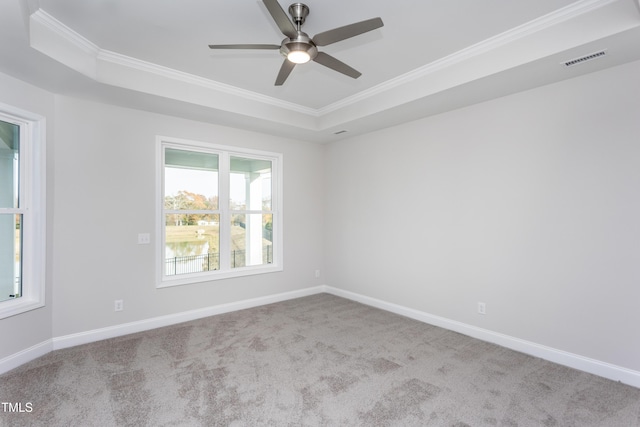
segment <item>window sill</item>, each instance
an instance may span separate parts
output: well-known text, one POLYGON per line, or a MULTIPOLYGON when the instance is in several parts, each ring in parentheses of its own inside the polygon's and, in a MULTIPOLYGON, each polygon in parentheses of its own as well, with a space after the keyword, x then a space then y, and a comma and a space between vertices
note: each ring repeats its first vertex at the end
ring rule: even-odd
POLYGON ((44 307, 44 301, 33 299, 29 299, 23 296, 15 299, 3 301, 0 305, 0 319, 2 319, 17 315, 39 308, 44 307))
POLYGON ((283 271, 283 266, 275 265, 266 266, 244 267, 226 271, 222 271, 198 273, 180 275, 176 277, 167 277, 163 279, 157 284, 156 288, 164 288, 192 284, 241 277, 263 274, 278 272, 283 271))

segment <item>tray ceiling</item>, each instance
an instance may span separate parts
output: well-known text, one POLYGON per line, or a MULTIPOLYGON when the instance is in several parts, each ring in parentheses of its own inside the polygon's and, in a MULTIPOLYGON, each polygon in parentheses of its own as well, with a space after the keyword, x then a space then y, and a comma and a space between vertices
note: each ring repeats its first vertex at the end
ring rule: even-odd
MULTIPOLYGON (((282 58, 277 51, 211 51, 207 44, 256 43, 279 44, 283 37, 261 1, 184 0, 179 2, 159 2, 155 0, 98 0, 84 3, 76 0, 12 0, 3 6, 0 34, 1 71, 51 91, 222 124, 318 142, 331 141, 576 76, 640 58, 640 14, 637 0, 540 0, 532 2, 505 0, 409 1, 379 2, 323 0, 306 2, 311 11, 302 29, 310 35, 379 15, 386 24, 381 28, 321 49, 362 72, 357 81, 314 63, 298 65, 282 87, 273 86, 282 58), (563 63, 602 51, 606 53, 568 68, 563 63)), ((289 3, 280 3, 285 11, 289 3)))

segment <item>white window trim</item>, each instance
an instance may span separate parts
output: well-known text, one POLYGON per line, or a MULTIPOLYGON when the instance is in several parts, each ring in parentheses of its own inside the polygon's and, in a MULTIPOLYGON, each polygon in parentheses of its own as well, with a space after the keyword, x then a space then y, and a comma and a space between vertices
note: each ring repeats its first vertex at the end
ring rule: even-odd
MULTIPOLYGON (((283 200, 283 176, 282 171, 283 155, 279 153, 257 150, 164 136, 156 136, 156 164, 157 168, 156 185, 156 244, 156 287, 161 288, 260 274, 283 271, 283 216, 282 212, 283 200), (227 204, 221 201, 229 199, 227 162, 228 157, 235 156, 272 160, 272 193, 273 203, 272 207, 274 232, 273 237, 273 260, 272 264, 241 267, 228 270, 209 271, 168 277, 164 275, 164 256, 165 252, 163 206, 164 192, 164 147, 188 150, 196 150, 220 154, 219 178, 220 224, 231 215, 227 204)), ((230 247, 228 232, 220 231, 220 248, 230 247)))
MULTIPOLYGON (((45 306, 46 239, 46 152, 45 147, 46 121, 43 116, 31 113, 12 106, 0 103, 0 120, 15 124, 20 126, 20 196, 24 223, 23 234, 22 267, 22 292, 21 297, 0 302, 0 320, 45 306)), ((11 209, 0 209, 0 211, 11 212, 11 209)))

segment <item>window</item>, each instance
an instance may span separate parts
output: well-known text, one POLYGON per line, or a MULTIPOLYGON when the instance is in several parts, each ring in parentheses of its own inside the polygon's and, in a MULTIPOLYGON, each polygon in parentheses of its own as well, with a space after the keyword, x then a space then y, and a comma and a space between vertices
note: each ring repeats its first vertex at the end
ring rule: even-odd
POLYGON ((44 306, 45 239, 45 180, 44 118, 0 103, 0 319, 44 306))
POLYGON ((277 271, 282 271, 282 204, 281 178, 282 158, 281 154, 158 137, 160 164, 158 178, 159 208, 159 228, 160 287, 277 271))

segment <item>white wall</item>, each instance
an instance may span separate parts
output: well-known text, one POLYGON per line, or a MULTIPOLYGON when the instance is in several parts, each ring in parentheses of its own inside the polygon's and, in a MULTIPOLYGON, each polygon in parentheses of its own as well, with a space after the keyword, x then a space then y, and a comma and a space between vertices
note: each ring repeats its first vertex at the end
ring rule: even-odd
POLYGON ((638 338, 640 285, 640 61, 608 70, 521 93, 329 145, 325 168, 327 198, 325 260, 328 272, 327 285, 637 371, 640 370, 640 342, 638 338), (487 315, 476 313, 477 301, 486 302, 487 315))
MULTIPOLYGON (((46 127, 47 127, 45 148, 47 152, 47 224, 52 223, 53 213, 51 206, 55 192, 54 183, 54 166, 52 161, 55 145, 53 136, 54 124, 50 119, 53 115, 54 109, 54 97, 49 93, 0 73, 0 102, 15 107, 47 117, 46 127)), ((45 296, 46 307, 41 308, 0 320, 0 360, 14 354, 38 345, 50 339, 52 331, 52 312, 51 308, 52 296, 52 286, 47 286, 45 296)), ((49 285, 52 281, 52 262, 51 252, 52 246, 52 229, 47 227, 47 251, 45 280, 49 285)))
POLYGON ((58 337, 130 322, 252 298, 301 289, 320 284, 314 275, 315 269, 322 268, 322 237, 323 181, 317 178, 323 174, 323 146, 90 102, 60 96, 56 98, 56 186, 53 253, 55 288, 55 304, 53 308, 53 336, 58 337), (157 134, 227 145, 234 145, 284 153, 284 272, 160 289, 156 289, 154 278, 156 270, 154 244, 159 237, 155 233, 155 213, 156 139, 157 134), (137 233, 152 233, 152 245, 137 245, 137 233), (125 311, 114 312, 114 299, 123 299, 125 311))

